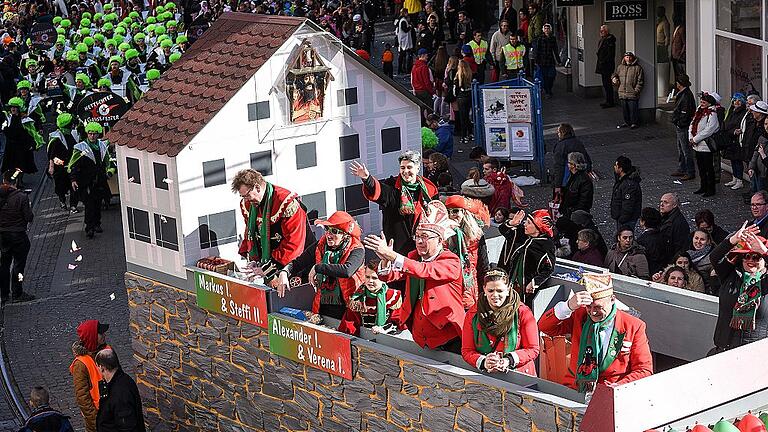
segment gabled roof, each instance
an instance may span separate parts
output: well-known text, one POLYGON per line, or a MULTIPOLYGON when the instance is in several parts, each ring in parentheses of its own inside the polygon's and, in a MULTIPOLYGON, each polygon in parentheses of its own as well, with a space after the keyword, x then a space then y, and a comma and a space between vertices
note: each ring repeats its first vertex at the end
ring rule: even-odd
POLYGON ((254 74, 306 20, 302 18, 283 17, 230 12, 222 14, 193 46, 170 68, 115 126, 107 136, 112 143, 150 152, 175 157, 254 74))

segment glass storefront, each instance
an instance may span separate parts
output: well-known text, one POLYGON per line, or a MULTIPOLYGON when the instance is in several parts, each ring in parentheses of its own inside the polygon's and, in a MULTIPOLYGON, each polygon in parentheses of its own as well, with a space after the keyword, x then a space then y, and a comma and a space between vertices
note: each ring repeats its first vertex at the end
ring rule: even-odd
POLYGON ((717 91, 724 99, 729 97, 736 92, 748 93, 753 91, 762 92, 762 47, 760 46, 721 36, 716 36, 716 61, 717 91))
POLYGON ((763 7, 763 0, 717 0, 717 29, 753 38, 762 38, 761 20, 763 7))

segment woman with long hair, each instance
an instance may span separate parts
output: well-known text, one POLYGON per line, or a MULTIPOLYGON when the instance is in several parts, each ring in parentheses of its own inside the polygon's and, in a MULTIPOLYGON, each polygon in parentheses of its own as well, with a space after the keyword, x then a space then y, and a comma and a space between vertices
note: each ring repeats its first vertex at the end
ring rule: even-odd
POLYGON ((454 87, 454 92, 457 100, 458 124, 458 133, 461 137, 461 142, 466 143, 470 141, 471 130, 472 126, 470 122, 472 105, 471 104, 471 88, 473 75, 470 66, 463 59, 459 63, 457 75, 454 87))
POLYGON ((484 204, 478 200, 458 195, 447 197, 445 204, 449 213, 449 217, 460 225, 455 230, 456 234, 447 241, 448 248, 458 256, 461 262, 462 270, 463 293, 462 300, 465 309, 468 309, 476 303, 480 284, 488 270, 489 264, 488 254, 484 235, 481 226, 487 226, 490 222, 490 216, 484 204))
POLYGON ((450 108, 450 120, 455 121, 457 118, 458 105, 455 93, 455 85, 458 68, 459 58, 456 56, 451 56, 448 60, 444 73, 443 92, 445 102, 449 104, 450 108))
POLYGON ((509 277, 504 270, 496 268, 488 271, 484 279, 484 291, 477 303, 466 315, 462 335, 462 356, 466 362, 485 372, 508 372, 512 370, 532 376, 537 376, 534 361, 539 356, 539 330, 532 312, 520 299, 518 293, 509 287, 509 277))
POLYGON ((672 267, 681 267, 686 273, 687 278, 686 280, 685 289, 701 293, 705 293, 706 290, 704 280, 701 275, 691 263, 691 258, 688 252, 679 252, 673 259, 670 265, 652 276, 652 280, 655 282, 663 283, 665 273, 672 267))
POLYGON ((443 112, 444 93, 443 80, 444 75, 442 73, 447 67, 449 59, 445 45, 441 44, 438 48, 434 59, 433 68, 434 72, 433 74, 435 82, 435 88, 437 97, 434 103, 434 112, 443 117, 446 113, 443 112))

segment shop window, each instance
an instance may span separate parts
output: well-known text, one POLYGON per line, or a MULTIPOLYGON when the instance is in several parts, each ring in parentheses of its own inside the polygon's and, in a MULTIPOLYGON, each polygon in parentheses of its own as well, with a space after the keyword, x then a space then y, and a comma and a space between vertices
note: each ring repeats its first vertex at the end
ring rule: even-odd
POLYGON ((340 147, 340 160, 345 161, 360 158, 359 137, 358 133, 352 135, 339 137, 340 147))
POLYGON ((358 184, 352 185, 336 189, 336 206, 338 210, 343 210, 349 213, 350 215, 355 216, 369 213, 369 201, 364 196, 362 192, 362 187, 358 184))
POLYGON ((139 160, 135 158, 130 157, 126 157, 126 161, 127 177, 129 182, 136 184, 141 184, 140 167, 139 160))
POLYGON ((339 89, 337 93, 338 106, 353 105, 358 103, 357 87, 351 87, 353 88, 339 89))
POLYGON ((168 176, 167 170, 167 166, 161 163, 153 162, 153 166, 155 187, 159 189, 168 190, 167 176, 168 176))
POLYGON ((143 210, 127 207, 127 214, 129 237, 136 240, 142 241, 147 243, 151 243, 149 219, 149 213, 143 210))
POLYGON ((393 127, 391 128, 382 129, 381 131, 382 153, 388 153, 402 150, 401 149, 401 142, 400 127, 393 127))
POLYGON ((251 169, 256 170, 264 176, 272 175, 272 151, 261 151, 261 152, 250 153, 250 163, 251 169))
POLYGON ((270 106, 268 101, 262 101, 264 102, 248 103, 248 121, 255 121, 264 119, 268 119, 270 116, 270 106))
POLYGON ((760 46, 718 36, 716 40, 716 59, 717 85, 716 89, 718 93, 726 97, 737 92, 748 93, 753 90, 762 91, 762 50, 760 46))
POLYGON ((171 250, 178 251, 178 241, 176 219, 171 217, 157 214, 154 214, 154 220, 156 240, 157 245, 171 250))
POLYGON ((224 184, 226 183, 226 175, 224 159, 212 160, 214 161, 203 162, 203 168, 204 186, 206 188, 224 184))
POLYGON ((236 219, 235 210, 226 211, 199 217, 199 227, 200 243, 201 249, 205 249, 237 241, 236 224, 236 219))
POLYGON ((324 190, 323 192, 319 192, 301 196, 301 201, 305 207, 310 221, 313 221, 318 218, 325 218, 327 214, 326 198, 324 190))
POLYGON ((317 166, 316 142, 310 142, 308 143, 300 144, 296 146, 296 168, 300 169, 317 166))
POLYGON ((762 5, 762 0, 717 0, 717 16, 716 18, 717 28, 721 30, 759 39, 762 35, 761 27, 762 5))

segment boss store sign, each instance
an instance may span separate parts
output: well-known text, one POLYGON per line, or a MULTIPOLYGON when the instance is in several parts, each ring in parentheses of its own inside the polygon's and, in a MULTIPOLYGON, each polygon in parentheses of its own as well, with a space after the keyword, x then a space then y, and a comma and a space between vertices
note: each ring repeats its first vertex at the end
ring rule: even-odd
POLYGON ((648 4, 647 0, 637 0, 615 1, 607 0, 604 2, 605 12, 605 21, 620 21, 643 20, 648 19, 648 4))

